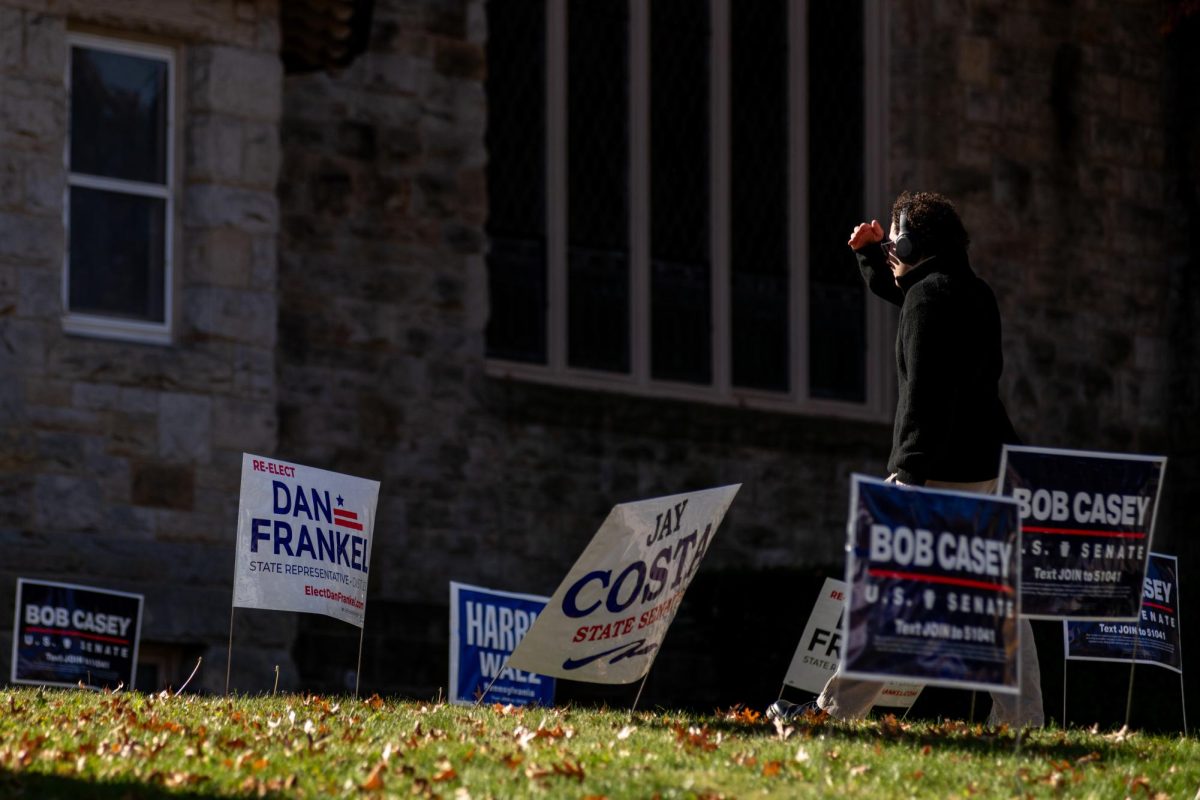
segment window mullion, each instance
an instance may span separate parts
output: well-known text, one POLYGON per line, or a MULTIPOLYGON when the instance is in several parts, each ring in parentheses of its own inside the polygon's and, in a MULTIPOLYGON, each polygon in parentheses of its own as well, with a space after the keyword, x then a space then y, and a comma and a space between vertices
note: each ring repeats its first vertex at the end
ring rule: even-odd
POLYGON ((730 235, 730 53, 729 0, 712 0, 710 7, 711 20, 710 97, 710 153, 711 175, 710 210, 711 221, 710 238, 713 356, 713 387, 717 397, 728 398, 731 393, 731 312, 730 235))
POLYGON ((546 137, 547 291, 548 300, 547 341, 548 364, 553 372, 561 373, 566 370, 568 289, 567 284, 567 206, 568 202, 566 120, 567 43, 567 0, 546 0, 546 61, 547 133, 546 137))
POLYGON ((651 326, 650 313, 650 214, 649 93, 650 77, 649 54, 649 5, 642 0, 629 0, 630 36, 630 86, 629 97, 630 141, 629 176, 631 315, 631 371, 636 382, 644 385, 650 378, 651 326))
MULTIPOLYGON (((882 0, 862 0, 864 4, 865 40, 864 90, 863 95, 865 132, 864 209, 887 208, 886 184, 887 100, 887 20, 888 4, 882 0)), ((888 304, 871 301, 868 305, 866 347, 867 380, 866 393, 867 407, 883 414, 889 410, 891 394, 891 372, 888 368, 888 331, 893 307, 888 304)))
POLYGON ((791 386, 794 398, 803 405, 809 398, 809 351, 808 190, 807 86, 808 80, 807 47, 807 0, 791 0, 789 4, 788 88, 789 116, 789 241, 788 245, 789 271, 789 313, 791 386))

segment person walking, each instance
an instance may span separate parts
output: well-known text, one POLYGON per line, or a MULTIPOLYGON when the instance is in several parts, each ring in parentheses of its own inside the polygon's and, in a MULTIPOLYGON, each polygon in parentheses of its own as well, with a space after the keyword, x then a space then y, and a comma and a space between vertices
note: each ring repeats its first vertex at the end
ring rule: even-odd
MULTIPOLYGON (((998 307, 992 289, 971 270, 967 255, 969 236, 953 204, 940 193, 904 192, 894 201, 887 235, 877 219, 856 225, 847 242, 856 255, 863 279, 874 294, 901 308, 895 348, 898 394, 887 480, 899 484, 995 494, 1003 444, 1019 441, 999 397, 998 384, 1002 369, 1001 330, 998 307)), ((1020 694, 992 693, 993 707, 987 722, 1017 727, 1045 725, 1039 668, 1031 624, 1027 619, 1018 620, 1021 679, 1020 694)), ((869 713, 884 684, 833 675, 815 702, 800 705, 779 701, 769 709, 769 716, 788 718, 819 709, 838 719, 858 719, 869 713)))

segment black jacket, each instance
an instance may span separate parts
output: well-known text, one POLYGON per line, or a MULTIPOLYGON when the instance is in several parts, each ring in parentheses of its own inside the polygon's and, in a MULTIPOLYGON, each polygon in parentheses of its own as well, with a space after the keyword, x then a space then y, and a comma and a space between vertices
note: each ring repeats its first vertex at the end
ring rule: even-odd
POLYGON ((898 397, 888 469, 903 483, 922 486, 928 479, 969 483, 997 478, 1002 445, 1019 441, 997 393, 1002 366, 1000 320, 996 300, 989 286, 972 272, 965 252, 938 255, 902 276, 897 287, 880 245, 871 244, 857 252, 860 270, 872 292, 901 308, 896 343, 898 397))

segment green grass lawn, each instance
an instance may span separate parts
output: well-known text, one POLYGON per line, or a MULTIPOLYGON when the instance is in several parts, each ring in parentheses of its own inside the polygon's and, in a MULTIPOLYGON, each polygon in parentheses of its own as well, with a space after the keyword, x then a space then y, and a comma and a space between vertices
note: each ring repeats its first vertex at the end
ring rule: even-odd
POLYGON ((864 723, 844 724, 813 718, 780 727, 768 722, 753 710, 737 709, 700 716, 665 710, 520 709, 294 695, 233 698, 0 689, 0 798, 122 798, 265 796, 310 797, 581 798, 850 797, 1012 797, 1193 798, 1200 787, 1200 741, 1190 738, 1107 731, 1046 729, 1023 735, 959 722, 902 721, 890 716, 864 723))

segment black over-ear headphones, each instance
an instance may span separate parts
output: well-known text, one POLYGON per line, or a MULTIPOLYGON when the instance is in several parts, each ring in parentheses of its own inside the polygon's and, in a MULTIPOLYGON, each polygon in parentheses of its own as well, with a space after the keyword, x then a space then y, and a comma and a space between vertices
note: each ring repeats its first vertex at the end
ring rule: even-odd
POLYGON ((918 261, 922 254, 919 239, 913 236, 908 227, 907 213, 901 210, 897 224, 898 236, 894 243, 894 253, 899 260, 908 264, 912 264, 918 261))

